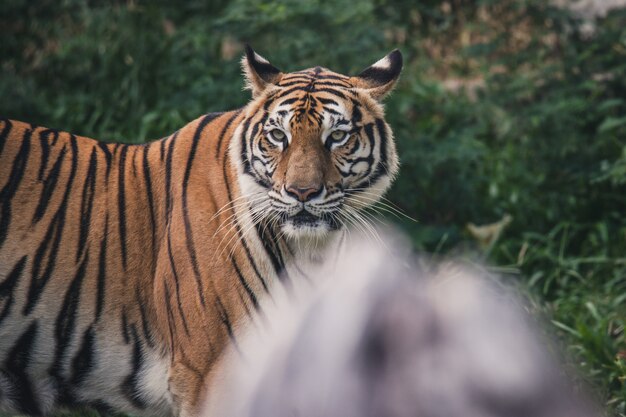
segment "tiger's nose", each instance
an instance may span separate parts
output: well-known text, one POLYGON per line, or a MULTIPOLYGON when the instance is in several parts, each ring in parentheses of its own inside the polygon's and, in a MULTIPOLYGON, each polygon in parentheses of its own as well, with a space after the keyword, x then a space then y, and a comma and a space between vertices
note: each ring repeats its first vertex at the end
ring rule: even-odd
POLYGON ((315 197, 321 193, 323 188, 321 185, 317 186, 300 187, 295 185, 291 185, 286 187, 286 193, 302 202, 305 202, 315 197))

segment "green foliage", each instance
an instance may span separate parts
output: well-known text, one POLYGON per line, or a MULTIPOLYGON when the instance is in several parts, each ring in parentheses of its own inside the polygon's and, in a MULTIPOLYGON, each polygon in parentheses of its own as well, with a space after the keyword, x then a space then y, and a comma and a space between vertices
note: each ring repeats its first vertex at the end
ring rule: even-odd
POLYGON ((510 213, 514 220, 489 252, 491 262, 515 271, 514 280, 529 293, 537 310, 546 315, 575 363, 613 411, 626 415, 626 351, 624 331, 626 312, 626 43, 626 10, 615 10, 595 22, 592 34, 587 29, 590 23, 540 0, 422 1, 361 0, 315 1, 280 0, 188 1, 174 5, 147 1, 113 1, 106 7, 91 0, 5 0, 0 14, 0 98, 0 114, 105 140, 138 142, 165 135, 205 112, 238 108, 249 99, 242 86, 239 64, 242 42, 248 42, 286 72, 320 64, 344 73, 355 73, 398 46, 407 59, 403 77, 387 104, 387 117, 395 132, 402 161, 401 173, 389 198, 419 223, 402 223, 419 248, 431 251, 455 252, 473 244, 464 225, 491 223, 510 213))

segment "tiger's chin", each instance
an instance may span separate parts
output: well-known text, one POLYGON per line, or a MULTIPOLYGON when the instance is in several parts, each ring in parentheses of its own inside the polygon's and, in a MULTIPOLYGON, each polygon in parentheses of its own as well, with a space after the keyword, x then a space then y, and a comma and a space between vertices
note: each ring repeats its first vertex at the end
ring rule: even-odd
POLYGON ((322 240, 329 237, 334 232, 340 229, 341 225, 332 219, 316 216, 304 210, 294 215, 284 218, 281 227, 282 230, 288 238, 296 240, 307 239, 322 240))

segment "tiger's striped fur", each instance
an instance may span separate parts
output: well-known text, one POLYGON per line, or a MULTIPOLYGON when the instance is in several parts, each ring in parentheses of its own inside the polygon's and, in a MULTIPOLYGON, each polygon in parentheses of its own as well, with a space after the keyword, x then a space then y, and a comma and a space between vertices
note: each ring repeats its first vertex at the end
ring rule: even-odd
POLYGON ((164 139, 141 145, 108 144, 84 137, 6 119, 0 122, 0 406, 4 411, 35 415, 47 414, 58 406, 86 405, 138 415, 197 415, 202 393, 210 389, 216 361, 228 345, 236 345, 243 324, 263 320, 263 307, 276 291, 288 291, 291 281, 306 276, 307 264, 322 262, 312 244, 320 248, 339 243, 344 224, 362 222, 359 210, 375 202, 388 187, 397 170, 397 158, 390 128, 385 122, 379 100, 393 87, 401 68, 401 55, 396 50, 354 78, 344 76, 319 67, 285 75, 248 47, 242 64, 254 99, 241 110, 204 115, 164 139))

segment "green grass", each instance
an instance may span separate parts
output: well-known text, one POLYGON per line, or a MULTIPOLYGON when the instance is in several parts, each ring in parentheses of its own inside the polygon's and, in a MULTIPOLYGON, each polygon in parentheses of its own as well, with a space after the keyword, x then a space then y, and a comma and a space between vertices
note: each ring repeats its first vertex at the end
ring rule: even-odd
POLYGON ((528 234, 521 243, 504 242, 499 249, 502 257, 510 259, 512 267, 519 268, 522 275, 517 278, 522 282, 521 287, 531 300, 536 314, 546 319, 548 331, 556 335, 567 355, 565 360, 578 374, 588 387, 593 387, 598 401, 605 404, 607 409, 622 415, 626 412, 626 391, 624 384, 626 365, 626 336, 623 329, 626 324, 626 256, 614 256, 606 249, 609 245, 605 224, 600 224, 578 227, 563 222, 546 235, 528 234), (590 246, 595 248, 582 256, 571 253, 571 246, 580 245, 581 240, 588 240, 590 246))

